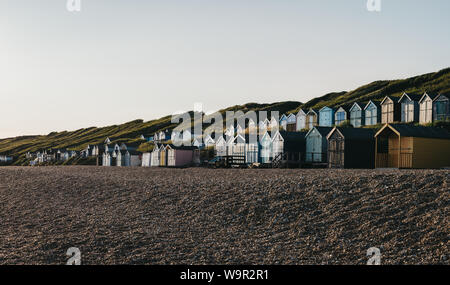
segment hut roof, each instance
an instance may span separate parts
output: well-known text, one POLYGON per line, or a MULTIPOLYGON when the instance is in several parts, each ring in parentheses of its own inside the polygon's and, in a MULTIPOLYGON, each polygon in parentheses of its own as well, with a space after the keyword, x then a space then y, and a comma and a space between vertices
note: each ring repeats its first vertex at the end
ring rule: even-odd
POLYGON ((279 131, 280 135, 282 136, 284 140, 296 141, 300 141, 304 140, 307 133, 308 132, 295 132, 279 131))
POLYGON ((405 124, 386 124, 383 128, 379 130, 375 136, 378 136, 385 128, 389 127, 396 132, 402 136, 409 137, 435 138, 440 139, 450 139, 450 132, 443 128, 431 127, 417 126, 405 124))
MULTIPOLYGON (((337 127, 332 130, 337 130, 345 139, 356 140, 370 140, 374 138, 375 132, 373 129, 355 128, 350 128, 352 127, 346 128, 337 127)), ((332 133, 333 132, 330 132, 327 137, 328 138, 332 133)))
POLYGON ((422 95, 422 96, 420 100, 418 101, 421 102, 425 99, 425 97, 429 96, 428 97, 432 100, 434 100, 437 96, 438 98, 438 94, 436 93, 430 94, 426 92, 422 95))
POLYGON ((403 94, 398 101, 400 103, 403 99, 405 96, 409 98, 410 100, 415 101, 419 101, 423 95, 424 94, 414 93, 405 93, 407 92, 403 93, 403 94))
POLYGON ((168 146, 173 149, 176 150, 197 150, 198 148, 199 147, 193 146, 176 146, 172 144, 169 144, 168 146))

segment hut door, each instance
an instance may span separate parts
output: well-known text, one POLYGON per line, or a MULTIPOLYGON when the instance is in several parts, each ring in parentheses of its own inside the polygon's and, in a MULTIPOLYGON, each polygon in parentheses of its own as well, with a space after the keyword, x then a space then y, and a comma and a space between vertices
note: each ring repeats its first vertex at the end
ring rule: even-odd
POLYGON ((329 167, 332 168, 344 168, 344 140, 341 138, 336 137, 330 140, 329 149, 329 167))

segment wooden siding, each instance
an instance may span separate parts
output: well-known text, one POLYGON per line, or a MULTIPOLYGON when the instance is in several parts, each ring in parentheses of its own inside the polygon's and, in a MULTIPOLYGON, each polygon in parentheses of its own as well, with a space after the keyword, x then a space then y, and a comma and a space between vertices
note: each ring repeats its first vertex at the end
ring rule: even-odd
POLYGON ((340 108, 335 114, 335 123, 337 127, 347 120, 347 113, 344 109, 340 108))
POLYGON ((365 113, 365 124, 366 126, 375 125, 379 123, 380 122, 380 118, 379 109, 374 103, 372 103, 366 107, 364 111, 365 113))
POLYGON ((364 113, 363 109, 355 105, 351 108, 350 113, 350 124, 354 127, 360 127, 364 125, 364 121, 365 121, 364 117, 365 113, 364 113))
POLYGON ((396 104, 390 99, 386 99, 384 103, 381 106, 381 123, 385 124, 388 123, 392 123, 396 120, 394 114, 396 108, 395 107, 396 104))
POLYGON ((450 103, 449 98, 443 95, 439 95, 435 100, 433 106, 433 119, 436 121, 449 120, 450 118, 450 103))
POLYGON ((306 162, 313 162, 322 163, 327 161, 327 142, 326 137, 322 137, 322 136, 315 128, 314 130, 310 132, 306 138, 306 162))
POLYGON ((412 168, 433 168, 450 167, 450 140, 446 139, 415 138, 413 138, 414 150, 412 168))
POLYGON ((404 97, 404 99, 400 102, 401 106, 401 122, 417 122, 419 119, 419 105, 417 101, 409 100, 408 98, 404 97))
POLYGON ((323 107, 319 112, 319 126, 330 127, 332 127, 334 124, 334 110, 328 107, 323 107))
POLYGON ((296 120, 297 120, 296 125, 296 131, 300 131, 306 128, 306 114, 302 113, 300 113, 299 115, 298 113, 296 120))
POLYGON ((419 122, 422 124, 431 123, 433 120, 433 101, 431 98, 427 97, 419 104, 420 111, 419 118, 419 122))
POLYGON ((318 125, 318 116, 314 113, 308 113, 306 116, 306 127, 307 129, 311 129, 316 126, 318 125))

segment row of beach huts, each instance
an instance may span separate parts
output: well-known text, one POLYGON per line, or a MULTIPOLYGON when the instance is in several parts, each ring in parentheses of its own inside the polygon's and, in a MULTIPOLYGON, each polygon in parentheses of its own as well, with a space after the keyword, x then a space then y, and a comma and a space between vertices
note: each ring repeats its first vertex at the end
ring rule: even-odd
MULTIPOLYGON (((224 137, 219 137, 217 141, 213 146, 215 156, 213 160, 231 159, 238 162, 234 165, 256 165, 272 167, 290 166, 299 167, 362 168, 435 168, 450 167, 450 132, 442 128, 417 126, 409 124, 386 124, 376 133, 374 129, 345 127, 313 127, 310 131, 293 132, 283 131, 267 132, 259 139, 255 140, 251 139, 251 134, 246 133, 238 134, 227 141, 224 137)), ((199 147, 176 147, 169 145, 155 143, 154 151, 142 154, 142 166, 158 167, 163 166, 179 166, 190 165, 199 163, 199 147), (178 162, 179 157, 187 158, 182 160, 178 162)))
MULTIPOLYGON (((212 150, 206 159, 219 164, 224 161, 237 165, 260 165, 272 167, 289 166, 323 166, 345 168, 371 168, 378 167, 413 168, 437 168, 450 166, 450 157, 449 134, 446 129, 413 125, 417 123, 426 124, 433 122, 450 120, 449 96, 442 94, 418 94, 404 93, 398 100, 387 96, 380 102, 370 101, 364 105, 357 102, 349 106, 341 106, 337 108, 325 107, 320 109, 300 110, 295 114, 284 114, 278 119, 272 116, 270 120, 265 117, 258 122, 248 119, 244 125, 234 122, 225 127, 224 135, 207 134, 195 136, 188 130, 180 131, 167 129, 147 136, 143 134, 135 144, 112 143, 108 137, 102 145, 90 145, 78 154, 65 150, 55 150, 52 159, 68 159, 76 155, 83 157, 97 156, 97 164, 105 166, 181 167, 202 164, 205 158, 201 153, 206 150, 212 150), (152 143, 154 149, 150 152, 138 152, 139 145, 144 141, 152 143), (384 124, 378 132, 362 126, 370 126, 384 124)), ((34 163, 41 163, 46 151, 29 156, 40 158, 34 163)))

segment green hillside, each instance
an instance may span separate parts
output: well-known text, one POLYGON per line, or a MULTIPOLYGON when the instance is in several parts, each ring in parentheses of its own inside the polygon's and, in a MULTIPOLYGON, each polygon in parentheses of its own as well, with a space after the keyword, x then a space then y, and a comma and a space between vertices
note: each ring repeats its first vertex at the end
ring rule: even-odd
POLYGON ((376 81, 358 88, 349 92, 337 92, 328 94, 311 100, 294 111, 296 111, 301 108, 307 109, 312 108, 317 108, 319 109, 325 106, 336 107, 342 105, 352 104, 355 102, 360 102, 364 103, 370 101, 368 100, 380 101, 386 96, 400 97, 404 92, 419 93, 424 93, 425 91, 429 93, 450 93, 450 68, 446 68, 438 72, 426 74, 405 79, 397 80, 392 80, 376 81))
MULTIPOLYGON (((26 136, 4 139, 0 140, 0 153, 14 156, 17 160, 15 164, 25 163, 24 156, 27 152, 34 152, 45 149, 52 149, 66 148, 72 150, 81 150, 89 144, 102 144, 107 136, 114 142, 138 142, 141 135, 150 135, 157 131, 175 127, 170 121, 172 116, 167 116, 162 118, 146 122, 142 120, 137 120, 122 124, 98 128, 94 127, 72 131, 54 132, 44 136, 26 136)), ((324 106, 337 107, 335 106, 350 104, 354 102, 367 102, 371 100, 380 100, 385 96, 399 97, 404 91, 419 93, 427 92, 450 93, 450 67, 439 72, 426 74, 402 80, 376 81, 349 92, 335 92, 311 100, 304 104, 294 101, 280 102, 269 104, 250 103, 243 105, 237 105, 221 110, 221 112, 240 110, 244 112, 251 111, 278 111, 282 113, 296 112, 301 108, 307 109, 312 108, 320 108, 324 106)))

